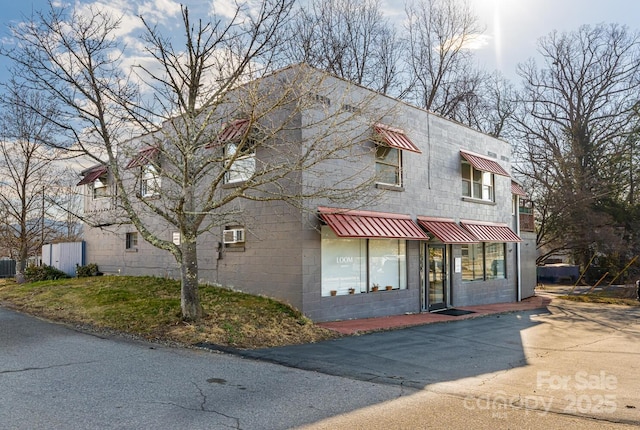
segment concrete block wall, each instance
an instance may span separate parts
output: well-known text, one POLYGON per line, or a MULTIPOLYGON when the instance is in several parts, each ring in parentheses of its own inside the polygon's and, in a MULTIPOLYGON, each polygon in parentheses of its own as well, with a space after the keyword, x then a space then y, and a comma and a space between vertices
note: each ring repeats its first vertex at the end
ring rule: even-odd
POLYGON ((252 215, 246 219, 245 229, 246 239, 243 248, 223 248, 221 259, 217 263, 218 283, 254 294, 259 294, 280 299, 302 310, 302 292, 303 248, 304 236, 300 214, 295 208, 283 202, 249 202, 244 210, 252 215))
MULTIPOLYGON (((380 104, 377 112, 388 112, 387 116, 379 120, 387 125, 403 129, 412 142, 420 148, 421 154, 403 151, 403 189, 385 191, 384 196, 376 203, 359 209, 406 214, 411 215, 414 219, 418 216, 427 216, 480 221, 511 224, 511 178, 495 175, 495 203, 489 203, 462 198, 461 161, 460 150, 468 150, 493 159, 509 172, 510 168, 511 147, 507 142, 487 136, 454 122, 391 99, 382 98, 375 101, 380 104)), ((303 311, 314 320, 334 320, 398 314, 409 312, 420 312, 422 303, 423 287, 420 283, 420 246, 419 242, 407 241, 407 269, 408 289, 394 292, 394 296, 374 293, 349 296, 320 297, 320 234, 314 231, 305 243, 303 302, 303 311)), ((461 274, 450 272, 452 304, 457 306, 516 301, 517 275, 513 254, 514 244, 507 244, 507 279, 476 282, 462 282, 461 274)), ((368 161, 363 157, 362 163, 369 163, 369 168, 375 169, 373 154, 368 161)), ((453 246, 453 254, 460 257, 460 246, 453 246)), ((350 87, 339 93, 350 94, 357 91, 350 87)), ((361 121, 368 128, 371 121, 361 121)), ((327 177, 325 181, 332 181, 333 177, 327 177)), ((326 201, 318 204, 330 206, 326 201)))

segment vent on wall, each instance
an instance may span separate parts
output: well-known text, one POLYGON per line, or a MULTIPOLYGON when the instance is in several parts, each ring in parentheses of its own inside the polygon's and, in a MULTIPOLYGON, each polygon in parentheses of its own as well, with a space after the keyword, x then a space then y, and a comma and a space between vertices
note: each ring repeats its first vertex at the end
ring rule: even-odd
POLYGON ((230 229, 228 230, 224 230, 223 235, 223 243, 228 244, 240 243, 245 241, 245 233, 244 229, 230 229))

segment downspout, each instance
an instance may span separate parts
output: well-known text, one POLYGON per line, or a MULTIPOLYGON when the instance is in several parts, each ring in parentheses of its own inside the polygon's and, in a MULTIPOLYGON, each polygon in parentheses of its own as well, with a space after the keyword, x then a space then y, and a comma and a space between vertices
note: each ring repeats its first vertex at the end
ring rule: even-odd
MULTIPOLYGON (((522 274, 521 265, 521 242, 516 242, 516 253, 517 275, 517 302, 520 302, 522 299, 522 287, 521 272, 522 274)), ((521 233, 520 230, 519 205, 520 196, 516 195, 515 209, 516 227, 516 231, 519 237, 521 233)))
POLYGON ((428 189, 431 189, 431 156, 430 133, 430 118, 431 114, 427 111, 427 174, 428 176, 427 180, 428 184, 428 189))

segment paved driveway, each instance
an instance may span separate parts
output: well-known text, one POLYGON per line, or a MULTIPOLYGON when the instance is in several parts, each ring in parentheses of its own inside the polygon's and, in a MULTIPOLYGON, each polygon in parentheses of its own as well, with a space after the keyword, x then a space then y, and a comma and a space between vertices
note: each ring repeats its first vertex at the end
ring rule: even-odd
POLYGON ((499 415, 504 409, 519 408, 589 417, 601 420, 640 425, 640 307, 585 304, 554 300, 548 309, 490 316, 457 322, 427 325, 394 331, 376 333, 315 344, 266 349, 248 352, 248 356, 294 367, 373 382, 404 386, 463 398, 466 406, 472 409, 484 408, 499 415))
POLYGON ((0 308, 0 430, 142 429, 288 429, 397 398, 403 393, 400 387, 362 382, 207 351, 173 348, 116 337, 95 336, 75 331, 67 326, 45 322, 0 308))

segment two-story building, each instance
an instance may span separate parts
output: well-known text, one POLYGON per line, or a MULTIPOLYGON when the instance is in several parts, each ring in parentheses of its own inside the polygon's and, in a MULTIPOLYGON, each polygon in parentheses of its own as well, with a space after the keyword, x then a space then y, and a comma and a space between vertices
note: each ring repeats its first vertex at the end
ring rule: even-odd
MULTIPOLYGON (((298 206, 279 200, 243 201, 238 206, 245 216, 203 234, 198 240, 200 282, 214 283, 287 301, 315 321, 323 321, 437 311, 451 307, 517 301, 535 294, 535 234, 521 229, 519 202, 524 193, 510 175, 512 157, 510 144, 434 114, 299 64, 286 68, 265 79, 271 87, 286 81, 283 77, 303 69, 323 77, 323 86, 307 88, 301 97, 314 100, 295 114, 286 115, 289 151, 300 151, 316 132, 323 117, 347 113, 349 123, 334 120, 327 136, 351 136, 343 128, 353 127, 369 138, 352 143, 359 148, 356 166, 330 157, 313 173, 300 172, 297 184, 301 189, 327 187, 344 180, 356 180, 354 172, 371 172, 378 199, 352 204, 332 204, 330 199, 301 199, 298 206)), ((179 267, 171 255, 144 241, 132 225, 104 224, 110 228, 85 228, 86 262, 97 263, 103 273, 179 277, 179 267)), ((86 187, 85 211, 108 214, 114 200, 108 167, 96 166, 83 172, 79 185, 86 187)), ((144 162, 155 150, 141 143, 139 156, 127 160, 129 170, 138 172, 139 198, 149 197, 166 182, 144 162)), ((250 179, 262 157, 261 148, 236 159, 236 165, 227 171, 222 192, 250 179)), ((237 137, 244 134, 249 121, 236 115, 219 128, 218 141, 230 155, 237 137)), ((180 243, 180 233, 168 225, 158 225, 167 240, 180 243)))

